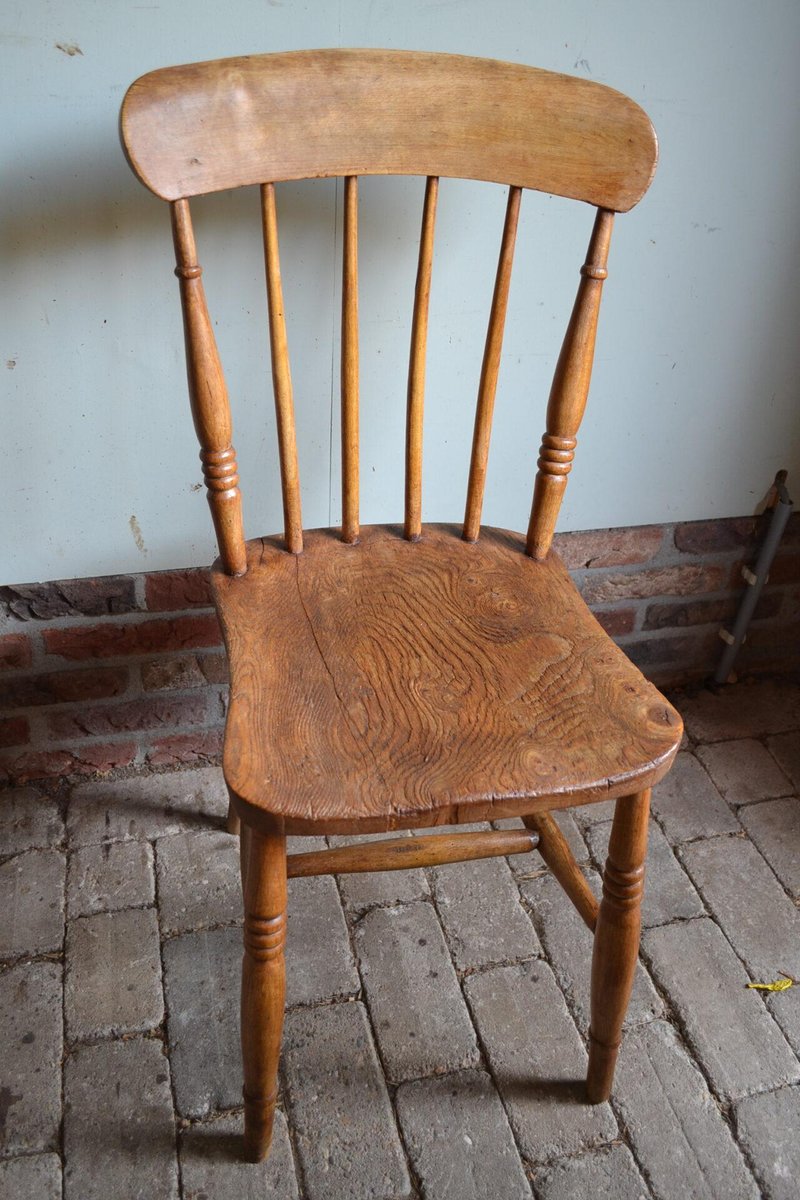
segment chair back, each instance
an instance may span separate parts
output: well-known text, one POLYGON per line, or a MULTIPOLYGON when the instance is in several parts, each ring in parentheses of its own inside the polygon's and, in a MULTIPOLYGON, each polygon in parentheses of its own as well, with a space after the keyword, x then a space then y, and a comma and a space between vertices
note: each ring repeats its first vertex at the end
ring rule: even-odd
POLYGON ((358 177, 400 174, 426 177, 413 314, 408 378, 404 534, 411 541, 421 536, 422 430, 428 315, 439 179, 448 176, 508 185, 508 196, 478 391, 463 533, 468 542, 479 537, 494 404, 522 191, 532 189, 588 203, 598 209, 574 306, 555 371, 547 409, 526 544, 529 555, 544 559, 550 547, 589 387, 599 309, 614 214, 633 208, 649 186, 657 159, 657 140, 647 116, 634 102, 604 85, 515 64, 453 55, 396 51, 331 49, 227 59, 157 70, 134 82, 124 100, 121 117, 122 142, 133 170, 147 187, 170 204, 183 311, 190 397, 210 504, 224 569, 235 576, 246 571, 246 556, 229 404, 198 262, 188 200, 197 195, 249 185, 260 185, 272 370, 277 421, 286 550, 299 554, 303 541, 294 409, 282 290, 274 185, 287 180, 340 177, 344 179, 341 365, 343 541, 354 543, 359 535, 358 177))

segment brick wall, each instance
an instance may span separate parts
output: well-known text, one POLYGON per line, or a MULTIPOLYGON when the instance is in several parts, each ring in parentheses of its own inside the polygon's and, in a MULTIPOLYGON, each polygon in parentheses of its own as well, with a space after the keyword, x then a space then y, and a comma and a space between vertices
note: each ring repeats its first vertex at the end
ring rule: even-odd
MULTIPOLYGON (((131 767, 166 767, 219 760, 226 696, 226 669, 219 628, 211 606, 205 571, 194 569, 0 588, 0 777, 20 781, 63 775, 90 775, 131 767)), ((741 565, 752 562, 764 528, 753 518, 561 534, 556 545, 598 619, 647 676, 664 687, 700 680, 712 673, 722 650, 718 627, 732 620, 742 591, 741 565)), ((800 667, 800 520, 792 518, 737 665, 738 672, 775 672, 800 667)))

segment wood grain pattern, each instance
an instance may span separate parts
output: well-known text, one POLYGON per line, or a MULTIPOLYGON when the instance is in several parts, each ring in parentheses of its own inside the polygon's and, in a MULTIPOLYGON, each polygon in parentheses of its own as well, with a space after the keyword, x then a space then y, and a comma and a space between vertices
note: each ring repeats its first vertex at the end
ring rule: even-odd
POLYGON ((617 800, 603 879, 603 891, 594 940, 591 982, 591 1013, 587 1093, 590 1103, 600 1103, 610 1096, 624 1017, 627 1009, 638 955, 641 923, 640 905, 643 892, 648 829, 650 790, 624 797, 617 800))
POLYGON ((425 376, 429 304, 432 269, 435 220, 439 179, 430 176, 426 182, 412 323, 407 400, 404 537, 416 541, 421 531, 422 456, 425 376))
POLYGON ((303 546, 302 520, 293 395, 286 330, 280 262, 275 194, 273 183, 266 183, 261 188, 262 216, 272 372, 278 439, 286 548, 292 553, 301 553, 303 546))
POLYGON ((287 877, 306 877, 324 874, 362 873, 376 871, 401 870, 524 853, 536 848, 539 840, 537 834, 514 830, 498 832, 473 832, 400 838, 340 847, 334 849, 289 855, 287 859, 287 877))
POLYGON ((557 364, 547 407, 546 430, 542 440, 527 539, 527 552, 536 559, 543 559, 550 548, 563 495, 572 465, 579 427, 583 416, 589 391, 603 282, 607 276, 607 261, 613 222, 613 213, 601 209, 597 214, 574 306, 557 364))
POLYGON ((247 862, 244 877, 245 904, 241 1004, 241 1032, 244 1075, 245 1155, 249 1162, 257 1162, 265 1158, 270 1146, 278 1087, 277 1075, 285 1004, 285 954, 287 890, 285 836, 278 834, 263 836, 255 830, 247 830, 247 862))
POLYGON ((500 363, 521 195, 520 188, 510 188, 509 193, 481 372, 476 410, 463 533, 464 540, 474 542, 479 536, 493 414, 500 363))
POLYGON ((382 50, 333 49, 246 57, 166 68, 143 76, 130 87, 122 106, 121 131, 129 162, 141 181, 164 200, 273 180, 375 174, 412 174, 480 179, 532 188, 620 211, 630 209, 646 191, 655 169, 657 142, 648 117, 631 99, 594 82, 510 63, 453 55, 382 50))
POLYGON ((539 852, 590 930, 595 931, 598 912, 598 903, 570 850, 568 843, 555 820, 549 813, 540 813, 533 815, 527 815, 522 818, 526 827, 539 835, 539 852))
POLYGON ((188 202, 183 200, 171 205, 172 229, 176 260, 175 274, 179 279, 184 328, 189 396, 196 434, 201 447, 200 455, 210 508, 224 569, 235 576, 246 571, 246 558, 236 457, 232 442, 232 421, 225 382, 205 298, 197 256, 188 202))
POLYGON ((359 535, 359 358, 358 305, 358 178, 351 176, 345 179, 344 197, 341 376, 342 502, 342 538, 347 543, 356 543, 359 535))
POLYGON ((525 556, 522 536, 488 529, 474 546, 462 541, 457 527, 424 526, 419 542, 409 543, 396 528, 362 527, 360 544, 349 547, 328 531, 308 532, 303 556, 291 558, 272 539, 248 543, 249 572, 239 581, 214 570, 213 588, 231 662, 231 698, 223 764, 238 814, 253 825, 269 814, 285 820, 286 832, 375 832, 413 826, 459 823, 561 807, 636 791, 665 774, 681 738, 680 718, 598 626, 554 553, 540 564, 525 556))

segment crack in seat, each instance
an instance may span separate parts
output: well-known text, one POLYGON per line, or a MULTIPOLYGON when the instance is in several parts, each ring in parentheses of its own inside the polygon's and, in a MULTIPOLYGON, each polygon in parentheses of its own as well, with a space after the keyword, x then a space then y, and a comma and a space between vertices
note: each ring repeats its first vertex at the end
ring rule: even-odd
POLYGON ((347 546, 332 529, 306 532, 302 555, 288 555, 277 538, 249 542, 247 574, 235 578, 216 568, 213 589, 230 657, 231 693, 224 766, 227 782, 256 823, 265 813, 283 818, 287 833, 347 833, 476 821, 614 797, 649 787, 667 771, 681 739, 681 719, 612 642, 589 611, 555 552, 538 564, 526 555, 523 536, 485 528, 478 543, 464 543, 456 526, 425 526, 418 542, 404 540, 401 529, 385 526, 362 527, 359 543, 347 546))

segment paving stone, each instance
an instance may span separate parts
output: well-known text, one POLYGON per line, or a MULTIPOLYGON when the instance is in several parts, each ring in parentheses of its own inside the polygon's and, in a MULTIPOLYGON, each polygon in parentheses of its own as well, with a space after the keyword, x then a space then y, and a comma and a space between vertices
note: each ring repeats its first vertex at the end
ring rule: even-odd
POLYGON ((167 1027, 177 1110, 184 1117, 204 1117, 214 1110, 232 1108, 242 1104, 239 1007, 242 952, 242 932, 237 927, 189 934, 167 940, 163 949, 168 1020, 167 1027))
POLYGON ((800 1058, 800 1007, 797 988, 793 988, 787 991, 768 995, 766 999, 767 1007, 779 1025, 796 1055, 800 1058))
POLYGON ((411 1195, 411 1186, 390 1102, 363 1005, 358 1002, 295 1010, 287 1014, 284 1033, 283 1062, 295 1144, 302 1169, 304 1190, 307 1200, 330 1200, 340 1197, 356 1200, 390 1197, 399 1199, 411 1195))
POLYGON ((298 1192, 286 1120, 282 1111, 276 1110, 272 1143, 267 1161, 257 1165, 244 1162, 242 1155, 242 1136, 243 1122, 241 1117, 229 1117, 191 1126, 181 1138, 179 1147, 183 1200, 296 1200, 298 1192))
POLYGON ((132 909, 111 913, 102 913, 75 919, 68 924, 66 946, 65 1012, 69 1040, 86 1040, 114 1034, 142 1032, 160 1025, 164 1015, 158 926, 155 909, 132 909))
POLYGON ((792 784, 773 758, 761 743, 751 739, 716 743, 712 745, 698 747, 696 754, 709 773, 715 785, 729 804, 742 805, 761 800, 789 795, 792 791, 792 784))
POLYGON ((688 870, 726 936, 755 979, 761 981, 776 978, 779 969, 800 977, 800 912, 787 896, 760 854, 748 840, 741 838, 720 838, 683 847, 682 856, 688 870))
POLYGON ((583 805, 571 810, 574 817, 580 828, 585 829, 593 824, 612 820, 615 812, 616 800, 610 800, 583 805))
POLYGON ((536 955, 542 950, 530 920, 521 905, 519 893, 508 865, 504 858, 492 858, 438 866, 432 873, 436 903, 456 967, 463 970, 536 955))
POLYGON ((360 991, 360 982, 336 884, 330 875, 289 880, 286 962, 286 1005, 304 1004, 353 996, 360 991))
POLYGON ((584 1102, 587 1054, 550 968, 539 959, 525 964, 494 968, 465 980, 465 990, 494 1078, 504 1102, 518 1144, 525 1158, 533 1162, 545 1162, 616 1137, 617 1127, 609 1104, 593 1105, 584 1102))
MULTIPOLYGON (((593 936, 555 879, 547 875, 521 884, 523 894, 531 905, 534 920, 560 987, 566 997, 574 1019, 584 1034, 588 1033, 590 1014, 590 985, 593 936)), ((663 1004, 640 962, 636 970, 633 987, 625 1021, 625 1029, 640 1024, 663 1014, 663 1004)), ((595 872, 587 871, 586 875, 595 894, 600 895, 600 878, 595 872)))
POLYGON ((639 1162, 644 1165, 654 1195, 660 1200, 671 1200, 677 1196, 692 1197, 696 1200, 715 1200, 719 1197, 757 1198, 759 1194, 741 1153, 702 1076, 684 1050, 673 1027, 659 1020, 631 1032, 623 1042, 615 1077, 613 1099, 639 1162))
POLYGON ((785 888, 796 896, 800 896, 800 856, 797 851, 800 846, 800 798, 792 798, 773 800, 741 809, 741 820, 747 832, 785 888))
POLYGON ((577 1200, 591 1196, 593 1200, 645 1200, 650 1193, 628 1148, 622 1144, 598 1149, 539 1171, 534 1178, 537 1197, 541 1200, 577 1200))
MULTIPOLYGON (((338 881, 343 901, 348 912, 356 916, 376 905, 394 905, 428 898, 430 892, 425 874, 421 869, 339 875, 338 881)), ((397 837, 398 832, 357 837, 329 837, 329 843, 332 848, 397 837)))
MULTIPOLYGON (((586 861, 590 854, 575 819, 571 812, 565 810, 551 813, 564 836, 575 859, 578 863, 586 861)), ((526 853, 509 856, 507 860, 514 874, 520 877, 530 877, 548 869, 537 849, 526 853)), ((524 828, 522 820, 518 818, 502 819, 494 823, 496 829, 507 829, 524 828)))
POLYGON ((745 1098, 735 1108, 735 1118, 737 1135, 769 1200, 796 1200, 800 1175, 800 1088, 786 1088, 779 1091, 745 1098))
POLYGON ((796 789, 800 789, 800 730, 768 738, 767 744, 770 751, 782 769, 792 781, 796 789))
POLYGON ((0 1200, 62 1200, 62 1182, 61 1163, 57 1154, 45 1154, 0 1162, 0 1200))
POLYGON ((0 927, 0 958, 14 958, 24 955, 34 955, 62 950, 64 928, 64 891, 66 864, 65 856, 56 850, 32 850, 20 854, 0 865, 0 913, 4 914, 0 927))
MULTIPOLYGON (((660 925, 678 919, 687 919, 704 914, 703 904, 695 889, 678 862, 660 828, 651 820, 649 824, 648 847, 644 895, 642 902, 642 923, 644 928, 660 925)), ((595 860, 600 867, 604 866, 607 855, 611 823, 591 826, 587 831, 587 840, 595 860)))
POLYGON ((64 1200, 106 1200, 110 1197, 124 1196, 126 1200, 178 1200, 178 1185, 174 1121, 169 1083, 169 1064, 159 1040, 137 1039, 78 1047, 65 1063, 64 1149, 65 1153, 64 1200))
POLYGON ((395 1102, 409 1159, 426 1197, 456 1197, 460 1200, 484 1200, 491 1195, 507 1200, 530 1200, 531 1193, 504 1109, 490 1077, 482 1071, 467 1071, 457 1074, 403 1084, 396 1093, 395 1102))
POLYGON ((701 763, 693 754, 683 752, 678 754, 669 773, 653 790, 651 803, 653 813, 658 819, 670 843, 677 844, 697 838, 740 831, 739 821, 721 797, 701 763))
POLYGON ((64 823, 60 815, 57 802, 33 788, 15 788, 0 792, 0 855, 16 854, 28 849, 53 847, 61 843, 64 836, 64 823))
POLYGON ((132 842, 110 842, 77 848, 69 857, 67 880, 67 910, 71 918, 97 913, 153 904, 155 899, 152 847, 147 843, 132 842))
POLYGON ((392 1083, 477 1065, 479 1055, 475 1036, 439 923, 431 904, 419 903, 386 909, 375 909, 361 920, 354 933, 363 982, 387 1078, 392 1083))
POLYGON ((156 862, 161 928, 164 933, 184 932, 193 929, 242 921, 243 911, 238 837, 219 831, 185 833, 158 839, 156 843, 156 862))
POLYGON ((800 1064, 791 1052, 783 1035, 756 994, 746 989, 747 974, 720 929, 706 918, 645 931, 643 943, 653 974, 679 1015, 690 1045, 720 1099, 724 1101, 740 1098, 750 1092, 772 1088, 800 1079, 800 1064))
POLYGON ((212 767, 143 776, 137 778, 96 781, 80 785, 73 790, 67 811, 67 830, 72 845, 90 844, 107 840, 148 839, 184 832, 189 829, 219 827, 227 812, 228 798, 220 768, 212 767))
POLYGON ((3 1032, 3 1051, 0 1063, 0 1152, 5 1155, 57 1149, 61 1114, 61 1061, 63 1049, 62 1011, 62 970, 60 964, 43 962, 16 966, 0 975, 0 1026, 3 1032))
POLYGON ((693 697, 681 697, 680 710, 690 737, 702 743, 738 738, 757 737, 800 729, 800 686, 788 680, 763 682, 749 685, 739 684, 716 693, 705 689, 693 697))

